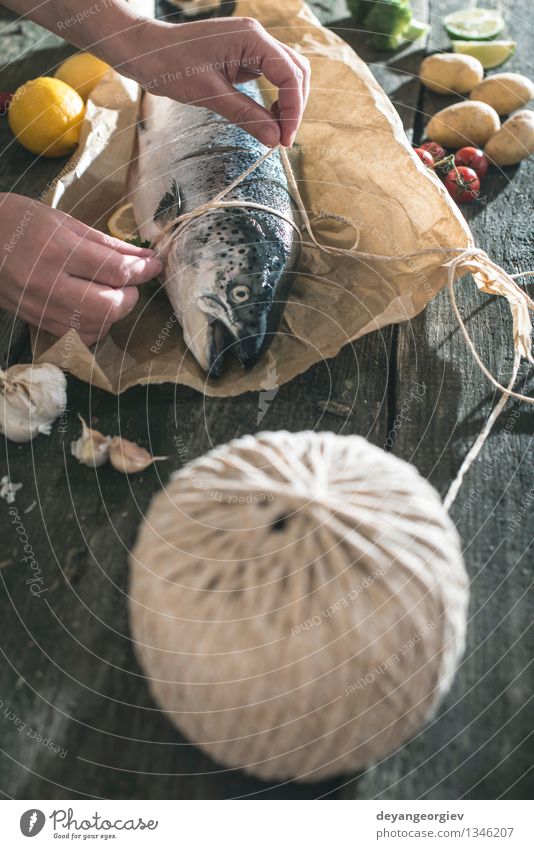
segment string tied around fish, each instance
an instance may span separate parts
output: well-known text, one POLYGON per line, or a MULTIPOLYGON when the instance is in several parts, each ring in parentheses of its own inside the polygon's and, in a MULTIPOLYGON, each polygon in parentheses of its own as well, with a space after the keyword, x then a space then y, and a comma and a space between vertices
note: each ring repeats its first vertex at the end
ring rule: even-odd
POLYGON ((534 399, 513 390, 522 358, 534 364, 531 348, 532 324, 529 311, 534 311, 534 300, 515 282, 516 278, 534 275, 534 270, 511 275, 494 262, 483 249, 473 246, 455 248, 438 246, 400 255, 385 255, 359 250, 360 232, 356 223, 349 218, 325 211, 310 217, 303 201, 286 149, 280 145, 267 151, 211 200, 188 212, 182 213, 167 222, 153 243, 154 250, 161 252, 167 242, 176 237, 195 220, 217 209, 240 208, 254 209, 274 215, 282 219, 296 230, 302 245, 328 254, 375 262, 403 262, 418 256, 440 253, 451 258, 443 264, 447 271, 447 286, 454 314, 475 362, 486 377, 501 392, 501 397, 464 460, 444 499, 444 507, 448 510, 456 497, 466 473, 480 452, 509 397, 532 404, 534 399), (510 380, 506 386, 502 385, 482 362, 459 310, 454 289, 455 278, 471 272, 479 290, 485 293, 504 297, 509 304, 513 325, 514 360, 510 380), (302 221, 300 226, 291 218, 282 212, 267 205, 251 201, 227 199, 228 195, 254 172, 264 161, 275 153, 279 154, 287 176, 291 196, 302 221), (335 220, 351 228, 355 233, 354 243, 347 248, 322 243, 315 237, 312 224, 325 219, 335 220), (306 241, 303 235, 304 230, 310 241, 306 241))

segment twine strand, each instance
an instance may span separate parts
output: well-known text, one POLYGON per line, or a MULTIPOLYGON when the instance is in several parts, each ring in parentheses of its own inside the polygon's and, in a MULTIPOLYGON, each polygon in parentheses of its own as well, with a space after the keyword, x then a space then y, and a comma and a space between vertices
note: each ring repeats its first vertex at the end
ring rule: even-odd
MULTIPOLYGON (((508 392, 501 394, 501 397, 488 418, 485 425, 477 437, 464 459, 443 500, 444 509, 448 512, 460 489, 467 472, 476 459, 483 447, 496 421, 507 403, 509 396, 508 392)), ((516 350, 514 357, 514 361, 511 378, 506 389, 511 390, 517 377, 521 358, 516 350)))
POLYGON ((445 510, 449 510, 468 470, 482 449, 497 419, 510 397, 533 405, 534 399, 513 390, 522 357, 534 364, 531 348, 532 324, 529 312, 534 309, 534 302, 513 278, 534 275, 534 270, 511 275, 491 260, 485 251, 475 246, 458 248, 438 246, 400 255, 382 255, 359 250, 360 231, 352 220, 332 213, 322 212, 310 220, 285 148, 278 146, 267 151, 211 200, 186 213, 176 216, 164 226, 154 241, 154 248, 159 252, 163 252, 167 240, 172 240, 197 219, 217 209, 239 208, 259 210, 279 217, 296 230, 303 245, 332 255, 383 262, 401 262, 417 257, 439 253, 452 257, 445 265, 447 269, 447 286, 453 311, 469 349, 480 370, 502 395, 464 460, 444 499, 445 510), (511 378, 507 386, 503 386, 482 362, 459 311, 454 290, 455 276, 459 277, 472 272, 477 287, 485 293, 502 296, 508 301, 513 323, 514 363, 511 378), (291 196, 302 222, 301 228, 290 216, 270 206, 245 200, 230 200, 225 198, 275 152, 279 153, 288 181, 291 196), (312 224, 321 219, 332 219, 350 226, 357 233, 352 247, 346 248, 323 244, 315 237, 312 224), (303 229, 311 241, 303 241, 303 229))

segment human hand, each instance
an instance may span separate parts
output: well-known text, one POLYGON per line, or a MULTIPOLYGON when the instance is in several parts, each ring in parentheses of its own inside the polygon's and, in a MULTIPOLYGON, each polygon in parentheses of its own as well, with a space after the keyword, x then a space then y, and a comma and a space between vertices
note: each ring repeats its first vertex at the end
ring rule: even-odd
POLYGON ((139 300, 137 286, 150 280, 161 271, 161 265, 151 249, 139 248, 108 236, 87 226, 68 215, 29 198, 14 194, 2 194, 0 198, 0 226, 4 244, 0 251, 0 306, 36 326, 60 337, 74 327, 87 345, 92 344, 109 332, 111 325, 127 315, 139 300))
POLYGON ((310 66, 306 58, 268 34, 261 24, 252 18, 222 18, 179 24, 148 20, 136 32, 134 56, 121 70, 139 82, 142 87, 154 94, 167 96, 178 101, 205 107, 226 117, 230 122, 241 126, 270 148, 281 142, 285 147, 292 144, 301 121, 309 92, 310 80, 310 66), (234 88, 235 84, 254 79, 262 74, 279 89, 278 97, 270 112, 234 88))

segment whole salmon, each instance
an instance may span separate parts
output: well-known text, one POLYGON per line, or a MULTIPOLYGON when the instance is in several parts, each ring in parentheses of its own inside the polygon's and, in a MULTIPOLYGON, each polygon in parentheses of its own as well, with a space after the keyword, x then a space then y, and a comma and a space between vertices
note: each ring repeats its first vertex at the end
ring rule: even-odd
MULTIPOLYGON (((299 253, 298 234, 290 223, 277 215, 244 206, 214 209, 194 220, 173 238, 171 221, 179 215, 194 210, 214 197, 248 169, 268 149, 247 132, 231 124, 224 118, 203 108, 178 103, 163 97, 144 94, 138 133, 138 153, 130 178, 130 193, 137 225, 142 238, 153 242, 166 224, 171 227, 171 237, 164 239, 162 282, 182 328, 186 344, 202 368, 213 378, 221 374, 224 351, 231 350, 245 368, 253 366, 271 341, 278 327, 299 253)), ((279 153, 274 152, 224 199, 260 203, 276 210, 296 223, 296 213, 279 153)), ((256 82, 242 84, 239 89, 261 103, 262 99, 256 82)))

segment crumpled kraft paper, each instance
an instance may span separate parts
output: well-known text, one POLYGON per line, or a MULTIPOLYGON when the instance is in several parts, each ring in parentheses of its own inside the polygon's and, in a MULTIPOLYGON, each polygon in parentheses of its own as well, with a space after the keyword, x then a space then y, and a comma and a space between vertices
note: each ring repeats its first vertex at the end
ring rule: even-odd
MULTIPOLYGON (((321 25, 302 0, 240 0, 234 14, 254 16, 280 40, 303 52, 312 64, 312 91, 297 141, 299 148, 299 188, 311 217, 324 211, 351 219, 360 231, 359 249, 375 254, 404 256, 430 247, 463 248, 474 244, 468 226, 439 181, 413 154, 395 109, 366 66, 346 43, 321 25)), ((416 315, 445 284, 447 255, 438 253, 394 262, 342 259, 306 247, 277 337, 258 365, 246 373, 229 357, 223 377, 209 381, 187 349, 165 294, 150 285, 142 292, 138 305, 131 315, 113 327, 108 337, 90 350, 82 343, 74 329, 60 340, 46 333, 34 331, 34 360, 55 363, 82 379, 117 394, 137 384, 171 382, 190 386, 208 395, 229 396, 284 383, 323 358, 334 356, 347 342, 386 325, 404 321, 416 315)), ((101 229, 121 198, 135 139, 137 86, 113 73, 96 90, 89 104, 85 131, 75 165, 60 181, 50 197, 52 204, 101 229)), ((355 240, 352 228, 325 218, 314 226, 318 240, 348 247, 355 240)))

